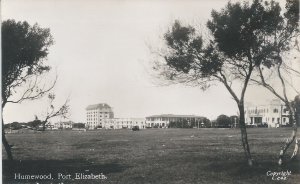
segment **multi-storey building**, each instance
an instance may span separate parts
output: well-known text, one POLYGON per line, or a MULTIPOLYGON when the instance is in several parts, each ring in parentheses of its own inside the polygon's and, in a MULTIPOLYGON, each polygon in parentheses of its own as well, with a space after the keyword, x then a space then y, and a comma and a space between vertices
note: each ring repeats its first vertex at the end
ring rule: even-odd
POLYGON ((114 118, 114 114, 112 109, 108 104, 104 103, 99 103, 101 104, 89 105, 86 109, 86 116, 87 120, 86 124, 86 128, 91 129, 102 128, 103 126, 103 121, 110 118, 114 118))
POLYGON ((265 125, 269 127, 278 127, 283 126, 289 124, 289 112, 284 104, 280 102, 280 100, 275 99, 270 102, 270 103, 266 105, 254 106, 246 106, 245 115, 245 120, 247 125, 259 126, 260 125, 265 125))
POLYGON ((134 127, 139 127, 139 129, 143 129, 146 128, 146 120, 143 118, 112 118, 110 119, 105 119, 103 122, 103 128, 108 129, 132 129, 134 127))
POLYGON ((166 128, 170 125, 169 124, 173 122, 174 123, 179 122, 177 123, 186 122, 189 124, 194 125, 201 124, 204 118, 205 117, 200 116, 190 115, 179 115, 167 114, 164 114, 160 115, 155 115, 146 117, 146 123, 147 127, 157 127, 166 128))

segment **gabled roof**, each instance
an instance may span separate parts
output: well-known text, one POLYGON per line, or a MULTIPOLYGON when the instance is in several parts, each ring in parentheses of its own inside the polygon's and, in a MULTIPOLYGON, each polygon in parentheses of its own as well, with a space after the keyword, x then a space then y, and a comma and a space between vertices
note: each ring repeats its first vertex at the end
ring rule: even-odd
POLYGON ((111 108, 108 104, 104 103, 100 103, 98 104, 90 105, 86 107, 86 110, 101 109, 110 109, 111 111, 111 108))

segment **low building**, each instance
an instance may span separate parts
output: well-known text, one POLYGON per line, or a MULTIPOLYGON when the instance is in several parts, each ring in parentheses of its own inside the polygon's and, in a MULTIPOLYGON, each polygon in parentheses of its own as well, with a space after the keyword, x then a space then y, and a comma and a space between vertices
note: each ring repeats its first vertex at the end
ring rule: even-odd
POLYGON ((54 129, 72 129, 72 127, 74 123, 75 122, 69 121, 65 121, 67 122, 58 122, 54 123, 53 127, 51 128, 54 129))
POLYGON ((46 124, 45 127, 46 129, 51 130, 55 127, 53 124, 46 124))
POLYGON ((103 121, 106 121, 104 120, 114 118, 114 114, 112 109, 108 104, 104 103, 98 103, 100 104, 89 105, 86 109, 86 117, 87 119, 86 124, 86 128, 91 129, 102 128, 103 126, 103 121))
POLYGON ((159 128, 168 128, 171 123, 177 123, 180 125, 178 126, 179 128, 182 124, 182 128, 184 128, 184 124, 186 124, 193 127, 199 126, 200 123, 200 126, 203 120, 205 118, 201 116, 189 115, 181 115, 167 114, 163 114, 161 115, 154 115, 146 117, 146 126, 150 128, 156 127, 159 128))
POLYGON ((143 129, 146 128, 146 120, 143 118, 112 118, 108 119, 105 119, 103 122, 103 127, 101 128, 108 129, 132 129, 134 127, 139 127, 139 129, 143 129))
POLYGON ((280 100, 275 99, 269 102, 269 104, 256 106, 246 106, 245 115, 245 120, 247 125, 258 126, 262 126, 264 125, 270 127, 276 127, 285 126, 289 124, 289 112, 286 107, 280 100))

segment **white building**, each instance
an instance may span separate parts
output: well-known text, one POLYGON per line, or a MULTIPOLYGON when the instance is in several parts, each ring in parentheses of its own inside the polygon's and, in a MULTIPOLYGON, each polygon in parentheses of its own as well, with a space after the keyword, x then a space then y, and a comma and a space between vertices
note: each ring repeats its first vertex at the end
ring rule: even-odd
POLYGON ((71 121, 67 121, 65 122, 58 122, 54 123, 54 124, 52 128, 53 129, 72 129, 72 125, 75 123, 71 121))
POLYGON ((146 120, 143 118, 111 118, 109 119, 105 119, 103 122, 103 128, 108 129, 130 129, 137 126, 140 128, 138 129, 142 129, 146 128, 146 120))
POLYGON ((89 105, 86 109, 86 117, 87 119, 86 124, 86 128, 91 129, 102 128, 103 126, 103 121, 107 119, 114 118, 114 114, 112 109, 108 104, 104 103, 99 103, 101 104, 89 105))
POLYGON ((147 127, 154 127, 163 128, 167 128, 171 122, 174 123, 179 123, 186 122, 191 125, 196 126, 201 124, 204 118, 205 117, 200 116, 190 115, 181 115, 167 114, 163 114, 161 115, 155 115, 146 117, 146 123, 147 127))
POLYGON ((260 125, 266 125, 269 127, 278 127, 283 126, 289 124, 289 112, 283 103, 282 104, 280 100, 274 99, 276 100, 272 100, 269 104, 265 105, 255 106, 246 106, 245 111, 245 120, 247 125, 259 126, 260 125))

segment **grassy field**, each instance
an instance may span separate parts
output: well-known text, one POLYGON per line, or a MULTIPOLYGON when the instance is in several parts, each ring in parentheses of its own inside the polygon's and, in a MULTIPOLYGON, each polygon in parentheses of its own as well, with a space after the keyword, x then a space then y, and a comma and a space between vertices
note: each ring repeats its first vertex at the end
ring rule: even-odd
POLYGON ((156 183, 160 184, 169 183, 173 184, 202 183, 300 183, 300 165, 299 158, 285 166, 277 167, 278 152, 284 138, 291 134, 291 129, 282 129, 253 128, 248 130, 250 144, 255 164, 252 168, 246 167, 240 139, 240 133, 238 129, 150 129, 133 132, 129 130, 106 130, 82 132, 70 131, 55 131, 40 133, 12 134, 7 135, 8 141, 13 145, 14 162, 7 162, 5 153, 3 149, 3 183, 36 183, 32 180, 14 180, 14 173, 31 174, 52 174, 54 180, 43 180, 39 183, 98 183, 126 183, 131 184, 156 183), (57 173, 70 174, 80 173, 93 174, 103 173, 107 178, 106 180, 84 180, 57 179, 57 173), (265 175, 269 171, 287 171, 288 169, 293 174, 284 181, 273 181, 272 177, 265 175))

